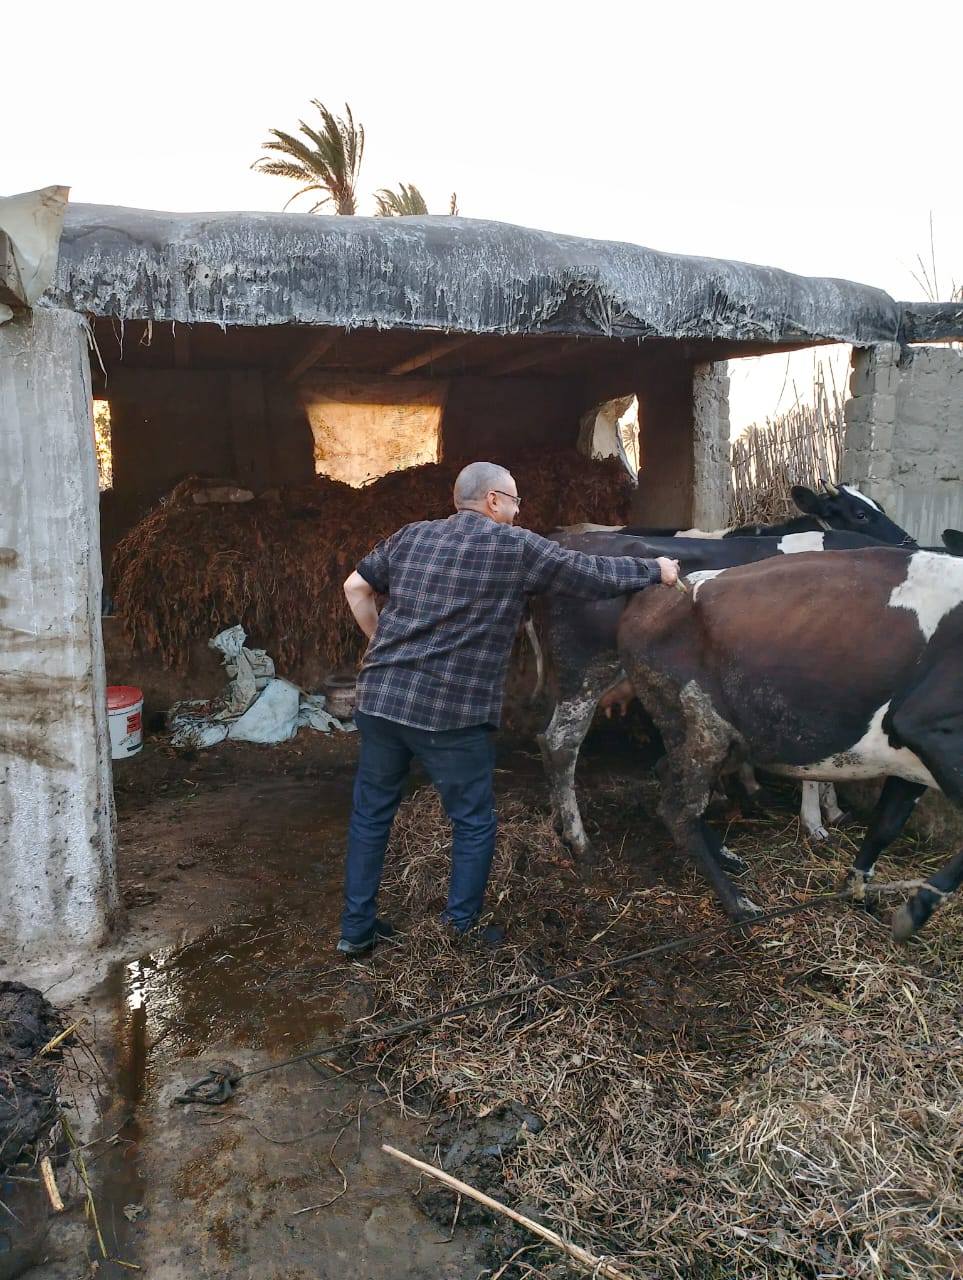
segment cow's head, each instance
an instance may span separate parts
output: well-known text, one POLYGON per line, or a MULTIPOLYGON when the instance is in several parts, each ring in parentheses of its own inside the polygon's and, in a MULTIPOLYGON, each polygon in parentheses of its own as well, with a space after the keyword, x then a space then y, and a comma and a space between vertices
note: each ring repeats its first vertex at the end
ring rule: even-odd
POLYGON ((862 534, 885 544, 916 547, 915 540, 887 516, 881 506, 852 486, 846 485, 837 486, 823 480, 823 489, 818 493, 804 486, 793 486, 791 492, 793 500, 800 511, 817 519, 825 528, 862 534))
POLYGON ((943 531, 942 538, 945 547, 953 556, 963 556, 963 531, 951 529, 947 529, 943 531))

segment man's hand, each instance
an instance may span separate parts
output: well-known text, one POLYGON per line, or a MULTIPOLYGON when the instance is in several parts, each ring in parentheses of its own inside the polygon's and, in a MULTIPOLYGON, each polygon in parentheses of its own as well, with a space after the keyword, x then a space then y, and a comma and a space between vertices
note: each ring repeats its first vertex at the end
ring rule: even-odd
POLYGON ((344 583, 344 592, 351 611, 357 623, 369 640, 373 637, 378 623, 378 616, 374 588, 355 570, 344 583))
POLYGON ((665 557, 658 557, 655 562, 660 566, 661 576, 661 583, 665 585, 672 586, 677 584, 679 577, 679 561, 665 557))

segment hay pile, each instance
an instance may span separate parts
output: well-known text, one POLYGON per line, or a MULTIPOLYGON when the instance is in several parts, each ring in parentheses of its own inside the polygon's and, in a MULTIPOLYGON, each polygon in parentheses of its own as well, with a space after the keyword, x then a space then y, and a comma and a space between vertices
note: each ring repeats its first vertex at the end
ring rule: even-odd
MULTIPOLYGON (((356 660, 362 651, 362 637, 345 605, 341 583, 371 546, 406 523, 451 515, 451 487, 460 464, 430 464, 390 474, 359 490, 321 476, 312 484, 240 504, 196 505, 191 496, 202 481, 185 481, 118 543, 112 563, 112 594, 131 643, 161 655, 166 665, 184 667, 191 643, 206 640, 222 628, 240 622, 254 645, 266 648, 284 673, 314 659, 328 670, 356 660)), ((518 523, 543 533, 565 522, 625 523, 631 492, 626 475, 617 460, 590 461, 573 451, 522 455, 511 464, 524 500, 518 523)))
MULTIPOLYGON (((454 1174, 519 1207, 638 1278, 902 1277, 958 1274, 963 1261, 963 1038, 960 995, 963 912, 951 905, 909 949, 892 944, 886 920, 837 904, 676 955, 473 1013, 374 1051, 381 1082, 405 1107, 434 1113, 427 1144, 454 1174)), ((503 803, 492 899, 512 944, 496 953, 452 942, 433 921, 447 878, 447 827, 433 793, 424 789, 404 804, 396 824, 384 906, 402 923, 418 924, 398 945, 381 949, 367 967, 374 1027, 425 1014, 526 980, 639 949, 721 921, 712 898, 694 874, 667 861, 654 875, 651 851, 633 865, 622 856, 589 885, 575 877, 544 816, 516 798, 503 803)), ((796 823, 743 825, 734 841, 753 864, 752 896, 770 908, 834 886, 853 849, 816 860, 797 845, 796 823)), ((564 1264, 522 1235, 501 1234, 493 1254, 500 1260, 525 1247, 504 1277, 569 1275, 564 1264)), ((615 854, 628 824, 658 856, 665 838, 639 814, 626 818, 610 835, 615 854)), ((433 1191, 427 1202, 448 1225, 455 1207, 449 1192, 433 1191)), ((892 864, 881 868, 881 880, 903 878, 892 864)), ((481 1221, 471 1208, 461 1205, 461 1222, 481 1221)))

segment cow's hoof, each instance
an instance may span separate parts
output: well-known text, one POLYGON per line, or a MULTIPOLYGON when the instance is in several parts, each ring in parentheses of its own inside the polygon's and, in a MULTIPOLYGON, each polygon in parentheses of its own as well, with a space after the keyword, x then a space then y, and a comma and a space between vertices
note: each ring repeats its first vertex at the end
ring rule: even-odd
POLYGON ((829 842, 830 838, 830 834, 826 827, 819 826, 811 830, 807 830, 806 837, 811 844, 821 844, 829 842))
POLYGON ((870 880, 870 875, 851 867, 839 884, 839 891, 850 895, 854 903, 864 904, 867 886, 870 880))
POLYGON ((894 913, 891 924, 892 933, 895 940, 901 942, 905 941, 922 928, 945 899, 946 894, 925 884, 894 913))
POLYGON ((732 914, 732 918, 735 923, 740 923, 749 921, 762 914, 762 909, 755 904, 748 896, 740 894, 736 897, 735 908, 732 914))
POLYGON ((891 923, 891 929, 894 940, 898 942, 905 942, 914 934, 919 926, 915 921, 911 903, 907 902, 894 912, 891 923))
POLYGON ((722 845, 719 850, 717 857, 718 864, 730 875, 744 875, 749 869, 749 865, 742 857, 734 853, 726 846, 722 845))
POLYGON ((600 858, 593 846, 589 845, 575 849, 569 846, 568 850, 572 859, 576 872, 588 874, 597 869, 600 864, 600 858))

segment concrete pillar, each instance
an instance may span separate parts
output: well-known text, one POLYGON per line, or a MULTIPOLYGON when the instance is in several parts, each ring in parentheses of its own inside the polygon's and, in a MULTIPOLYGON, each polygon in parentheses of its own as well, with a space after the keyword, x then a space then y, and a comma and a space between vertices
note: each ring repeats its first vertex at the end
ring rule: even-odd
POLYGON ((0 526, 0 960, 28 959, 78 947, 94 947, 105 941, 118 910, 110 762, 106 720, 104 654, 100 618, 101 586, 97 482, 87 350, 82 318, 66 311, 36 310, 0 326, 0 474, 3 486, 0 526))
POLYGON ((698 364, 693 371, 693 490, 692 525, 703 530, 714 530, 724 526, 727 519, 731 493, 729 388, 728 366, 726 362, 698 364))

